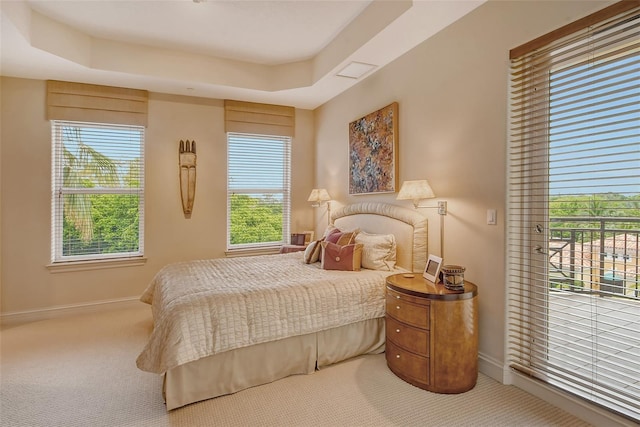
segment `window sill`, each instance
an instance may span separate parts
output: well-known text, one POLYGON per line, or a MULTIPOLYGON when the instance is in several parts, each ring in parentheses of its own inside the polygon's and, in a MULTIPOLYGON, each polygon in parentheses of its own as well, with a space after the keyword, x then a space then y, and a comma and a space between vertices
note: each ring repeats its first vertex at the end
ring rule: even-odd
POLYGON ((132 258, 112 259, 81 261, 76 261, 60 262, 49 264, 45 267, 52 273, 56 273, 82 271, 91 270, 127 267, 140 266, 145 264, 148 259, 144 257, 136 257, 132 258))
POLYGON ((227 250, 225 253, 226 257, 235 257, 252 256, 261 255, 278 254, 280 250, 280 246, 269 246, 271 247, 259 248, 235 249, 227 250))

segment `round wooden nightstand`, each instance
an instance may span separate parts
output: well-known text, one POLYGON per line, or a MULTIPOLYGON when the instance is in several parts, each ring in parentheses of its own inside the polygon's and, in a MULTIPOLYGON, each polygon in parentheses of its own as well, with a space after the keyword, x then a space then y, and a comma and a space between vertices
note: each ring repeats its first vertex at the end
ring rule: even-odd
POLYGON ((450 291, 441 284, 436 284, 425 279, 419 273, 410 278, 403 274, 397 274, 387 277, 386 316, 386 357, 389 368, 399 377, 413 385, 431 391, 441 393, 461 393, 471 389, 476 385, 478 371, 477 352, 478 345, 477 286, 465 280, 464 291, 450 291))

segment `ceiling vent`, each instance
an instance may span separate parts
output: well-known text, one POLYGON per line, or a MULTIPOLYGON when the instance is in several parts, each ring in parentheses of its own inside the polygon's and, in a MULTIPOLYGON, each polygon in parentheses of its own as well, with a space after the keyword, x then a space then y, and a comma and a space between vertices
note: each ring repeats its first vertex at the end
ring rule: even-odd
POLYGON ((358 79, 369 72, 377 67, 376 65, 358 62, 351 62, 349 64, 336 74, 336 76, 349 78, 354 79, 358 79))

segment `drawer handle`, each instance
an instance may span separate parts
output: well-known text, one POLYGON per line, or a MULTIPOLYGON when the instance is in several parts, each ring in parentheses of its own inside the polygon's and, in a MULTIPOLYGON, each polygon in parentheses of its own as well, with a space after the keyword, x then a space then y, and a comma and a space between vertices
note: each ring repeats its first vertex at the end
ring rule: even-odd
POLYGON ((401 297, 398 295, 396 295, 396 299, 400 299, 401 297))
POLYGON ((396 306, 396 307, 399 311, 400 307, 400 306, 396 306))
POLYGON ((396 333, 400 333, 400 329, 396 329, 396 333))
POLYGON ((399 353, 398 355, 397 353, 396 358, 399 359, 400 357, 399 353))

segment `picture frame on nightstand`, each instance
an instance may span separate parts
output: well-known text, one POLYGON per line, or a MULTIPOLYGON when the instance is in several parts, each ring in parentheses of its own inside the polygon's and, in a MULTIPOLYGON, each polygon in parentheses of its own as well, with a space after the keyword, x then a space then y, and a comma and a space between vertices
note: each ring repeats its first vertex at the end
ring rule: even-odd
POLYGON ((304 231, 302 232, 305 236, 304 241, 304 245, 306 246, 310 244, 314 239, 315 233, 314 231, 304 231))
POLYGON ((428 257, 423 274, 424 278, 434 283, 438 283, 439 274, 443 259, 440 257, 430 254, 428 257))

